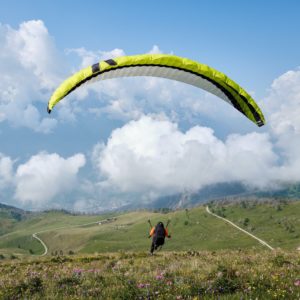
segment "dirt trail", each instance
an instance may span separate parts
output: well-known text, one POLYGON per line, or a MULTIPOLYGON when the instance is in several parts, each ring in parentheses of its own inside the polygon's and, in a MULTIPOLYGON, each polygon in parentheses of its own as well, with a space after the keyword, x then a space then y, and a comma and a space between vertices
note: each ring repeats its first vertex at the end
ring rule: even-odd
POLYGON ((226 219, 215 214, 210 211, 208 206, 206 206, 206 211, 210 214, 230 224, 239 230, 255 239, 260 243, 265 246, 269 248, 270 250, 274 250, 274 248, 272 247, 267 243, 261 239, 257 237, 245 230, 238 226, 232 222, 226 219))
POLYGON ((48 253, 48 249, 45 243, 38 237, 37 236, 36 234, 38 233, 34 233, 33 235, 32 233, 33 238, 37 239, 42 245, 44 248, 44 253, 38 256, 44 256, 48 253))
POLYGON ((100 224, 105 223, 110 219, 102 219, 104 220, 100 220, 93 222, 83 224, 73 225, 65 226, 54 228, 43 230, 32 234, 32 237, 36 239, 41 243, 44 248, 44 253, 37 256, 45 256, 48 252, 48 248, 44 241, 40 238, 37 235, 37 234, 46 232, 51 231, 67 228, 71 228, 85 226, 96 224, 102 225, 100 224))

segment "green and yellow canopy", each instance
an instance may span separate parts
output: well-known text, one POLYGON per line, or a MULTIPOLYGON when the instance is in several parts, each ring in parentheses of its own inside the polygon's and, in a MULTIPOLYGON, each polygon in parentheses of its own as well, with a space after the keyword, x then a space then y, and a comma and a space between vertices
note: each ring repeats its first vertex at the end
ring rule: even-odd
POLYGON ((57 103, 73 91, 85 83, 92 82, 95 80, 103 80, 120 77, 143 76, 161 77, 175 80, 195 86, 205 90, 217 96, 230 104, 252 121, 259 126, 263 126, 266 123, 264 117, 259 107, 250 95, 241 87, 235 82, 222 73, 208 66, 189 59, 167 54, 144 54, 140 55, 119 57, 112 59, 102 61, 79 71, 68 78, 55 90, 48 103, 47 109, 49 113, 57 103))

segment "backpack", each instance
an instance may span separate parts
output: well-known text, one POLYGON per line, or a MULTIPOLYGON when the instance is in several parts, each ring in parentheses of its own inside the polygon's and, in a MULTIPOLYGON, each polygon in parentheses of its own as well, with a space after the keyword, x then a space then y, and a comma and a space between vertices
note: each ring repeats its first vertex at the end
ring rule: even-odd
POLYGON ((165 236, 165 230, 164 226, 162 222, 160 222, 156 225, 155 230, 155 234, 156 238, 163 238, 164 240, 165 236))

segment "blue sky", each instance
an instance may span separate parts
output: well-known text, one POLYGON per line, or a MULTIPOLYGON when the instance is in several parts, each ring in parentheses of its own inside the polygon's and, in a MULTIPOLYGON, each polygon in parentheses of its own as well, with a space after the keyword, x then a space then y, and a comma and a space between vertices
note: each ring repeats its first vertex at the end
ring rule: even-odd
POLYGON ((300 181, 298 147, 300 124, 297 117, 300 103, 299 38, 300 21, 298 15, 300 5, 298 1, 175 1, 19 1, 0 1, 0 140, 0 202, 36 209, 52 207, 62 207, 80 210, 91 207, 104 208, 118 207, 131 202, 148 202, 160 196, 190 190, 197 190, 211 183, 237 180, 259 188, 274 188, 283 183, 300 181), (110 56, 146 53, 150 51, 175 54, 207 64, 231 77, 253 95, 266 116, 267 125, 259 129, 222 101, 195 88, 161 79, 118 79, 88 87, 70 97, 49 117, 46 113, 46 103, 57 85, 69 75, 87 65, 110 56))
POLYGON ((63 1, 1 1, 1 23, 10 25, 17 28, 19 24, 27 20, 42 19, 55 41, 57 48, 63 51, 64 49, 84 47, 91 50, 120 48, 131 54, 137 54, 146 51, 155 44, 168 53, 172 51, 180 56, 187 56, 193 59, 202 61, 217 68, 234 77, 238 76, 239 80, 248 85, 253 84, 261 95, 276 76, 293 67, 298 56, 299 42, 297 38, 299 27, 298 13, 300 4, 296 1, 199 1, 168 1, 153 2, 150 6, 148 1, 63 1))

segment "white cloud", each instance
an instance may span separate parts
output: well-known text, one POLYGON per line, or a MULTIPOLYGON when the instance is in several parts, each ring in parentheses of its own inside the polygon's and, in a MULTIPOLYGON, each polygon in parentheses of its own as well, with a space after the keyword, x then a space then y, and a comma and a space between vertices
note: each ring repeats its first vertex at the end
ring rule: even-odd
POLYGON ((42 20, 30 20, 32 21, 25 22, 21 24, 18 31, 10 29, 7 35, 7 48, 12 52, 19 63, 26 69, 31 71, 36 77, 39 80, 41 88, 54 88, 61 79, 56 74, 60 74, 61 66, 57 62, 58 54, 53 41, 49 34, 42 20))
POLYGON ((153 45, 152 49, 147 53, 152 54, 159 54, 163 53, 161 49, 160 50, 159 46, 155 45, 153 45))
POLYGON ((69 53, 74 53, 78 55, 81 59, 81 68, 84 68, 94 64, 102 60, 105 60, 121 56, 124 56, 125 54, 124 50, 117 48, 114 49, 110 51, 100 51, 102 50, 96 51, 92 51, 88 50, 83 47, 74 49, 69 49, 65 52, 68 54, 69 53))
POLYGON ((19 28, 16 30, 7 25, 0 24, 0 67, 1 71, 0 78, 0 111, 1 109, 0 121, 6 121, 15 126, 22 126, 30 128, 36 131, 46 133, 51 131, 56 126, 56 121, 47 119, 42 117, 36 106, 37 102, 42 102, 45 107, 49 97, 49 92, 60 82, 62 77, 63 63, 55 47, 54 42, 42 21, 38 20, 32 20, 21 24, 19 28))
POLYGON ((281 158, 281 163, 278 167, 278 172, 277 176, 278 180, 286 182, 299 182, 300 180, 300 128, 300 69, 288 71, 273 81, 268 97, 266 97, 264 106, 266 113, 266 118, 269 125, 269 130, 272 135, 274 144, 281 158))
POLYGON ((165 120, 157 120, 144 115, 137 121, 132 121, 121 128, 114 130, 105 147, 99 146, 94 152, 94 157, 98 152, 98 160, 94 159, 100 172, 106 176, 109 183, 120 188, 123 192, 157 192, 161 194, 179 192, 185 189, 197 190, 206 185, 218 182, 235 181, 242 181, 247 184, 258 186, 265 186, 268 182, 263 179, 271 176, 272 168, 277 158, 273 150, 268 134, 251 133, 246 135, 230 135, 225 142, 218 139, 211 128, 196 126, 185 132, 180 131, 175 123, 165 120))
POLYGON ((24 204, 29 203, 39 206, 44 204, 50 201, 64 193, 69 192, 76 187, 76 178, 80 168, 85 165, 85 156, 82 154, 77 154, 66 159, 56 154, 49 154, 44 152, 33 156, 29 160, 23 164, 19 165, 16 171, 15 179, 16 187, 15 198, 24 204))
POLYGON ((13 180, 13 162, 11 158, 1 153, 0 154, 0 190, 3 189, 7 188, 12 182, 13 180))
POLYGON ((277 136, 282 136, 288 133, 299 134, 300 132, 300 120, 299 116, 300 110, 300 69, 292 70, 285 73, 273 81, 269 95, 266 99, 265 104, 268 115, 268 117, 272 132, 277 136))

